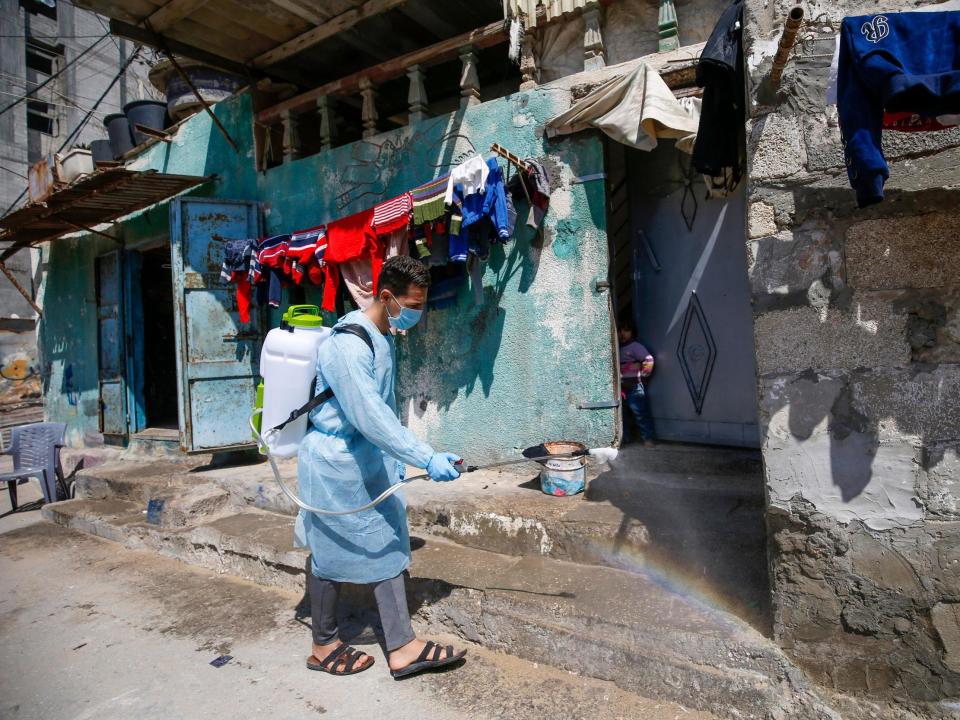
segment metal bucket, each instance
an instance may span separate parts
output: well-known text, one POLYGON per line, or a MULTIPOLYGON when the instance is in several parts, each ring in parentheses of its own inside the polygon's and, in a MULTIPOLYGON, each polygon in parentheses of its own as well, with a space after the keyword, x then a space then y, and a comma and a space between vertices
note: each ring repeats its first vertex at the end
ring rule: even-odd
MULTIPOLYGON (((544 493, 555 496, 565 496, 578 494, 585 489, 585 474, 586 457, 582 457, 537 461, 543 466, 540 473, 541 488, 544 493)), ((586 446, 581 443, 573 441, 557 441, 542 444, 549 454, 560 455, 587 450, 586 446)))

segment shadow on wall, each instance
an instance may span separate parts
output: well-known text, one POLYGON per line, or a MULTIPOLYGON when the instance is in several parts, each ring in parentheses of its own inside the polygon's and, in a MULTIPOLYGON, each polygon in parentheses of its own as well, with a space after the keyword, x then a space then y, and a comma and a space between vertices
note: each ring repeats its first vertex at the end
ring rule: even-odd
MULTIPOLYGON (((924 240, 890 235, 859 243, 854 253, 847 238, 847 229, 866 220, 913 217, 956 205, 957 193, 941 190, 914 192, 888 190, 884 203, 858 211, 849 188, 801 189, 794 191, 795 215, 793 239, 765 238, 756 243, 754 292, 755 306, 763 311, 756 318, 760 364, 764 389, 765 443, 777 444, 776 432, 784 426, 795 440, 815 442, 825 421, 830 477, 845 504, 865 494, 880 462, 891 479, 913 471, 916 462, 926 471, 941 463, 949 449, 960 455, 960 377, 954 364, 960 360, 960 344, 951 344, 949 333, 941 332, 950 313, 958 312, 956 285, 930 283, 933 287, 914 287, 925 280, 908 280, 923 275, 922 269, 892 267, 890 276, 874 279, 893 245, 903 244, 912 261, 922 253, 924 240), (775 369, 778 359, 796 365, 794 358, 808 358, 815 369, 775 369), (899 445, 880 439, 886 430, 905 437, 899 445), (773 295, 758 285, 757 280, 789 291, 773 295), (931 363, 931 347, 947 344, 931 363), (911 446, 912 438, 920 438, 919 456, 911 446), (786 266, 785 276, 770 276, 786 266)), ((812 453, 800 463, 805 466, 816 457, 812 453)))
MULTIPOLYGON (((518 223, 515 238, 505 245, 495 244, 491 248, 486 271, 495 273, 496 279, 492 285, 484 285, 478 298, 468 278, 459 291, 456 305, 450 309, 428 311, 426 327, 421 331, 410 335, 402 346, 403 352, 423 358, 414 372, 410 363, 398 363, 400 374, 415 373, 418 379, 435 378, 434 382, 421 382, 402 377, 402 385, 427 389, 414 398, 413 411, 421 419, 431 403, 441 410, 448 410, 463 390, 466 396, 473 395, 478 381, 485 398, 489 397, 494 379, 494 368, 502 343, 507 312, 500 304, 508 288, 517 282, 520 294, 528 292, 536 277, 542 248, 536 246, 537 236, 533 229, 518 223), (454 327, 464 342, 435 345, 432 339, 454 327)), ((525 217, 526 205, 518 207, 518 217, 525 217)))

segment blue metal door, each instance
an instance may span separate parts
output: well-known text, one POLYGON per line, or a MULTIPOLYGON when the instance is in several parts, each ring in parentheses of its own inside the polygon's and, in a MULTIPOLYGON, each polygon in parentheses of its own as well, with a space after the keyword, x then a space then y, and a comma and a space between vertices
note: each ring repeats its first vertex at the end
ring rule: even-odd
POLYGON ((96 280, 98 362, 99 396, 99 430, 107 439, 120 440, 127 432, 124 372, 124 330, 122 322, 122 294, 121 251, 113 251, 97 258, 95 264, 96 280))
POLYGON ((640 340, 655 356, 655 370, 646 389, 658 439, 751 447, 759 446, 756 386, 756 372, 746 254, 745 197, 742 186, 728 198, 705 200, 705 187, 700 177, 689 172, 689 158, 666 143, 652 152, 628 151, 628 166, 633 237, 634 288, 633 310, 640 340))
POLYGON ((181 445, 188 452, 212 451, 250 445, 251 440, 247 419, 254 405, 257 368, 262 337, 261 324, 255 312, 248 324, 240 323, 234 286, 225 284, 219 277, 225 239, 254 237, 258 234, 259 214, 255 203, 188 197, 174 199, 171 209, 171 254, 173 270, 179 394, 179 421, 181 445))

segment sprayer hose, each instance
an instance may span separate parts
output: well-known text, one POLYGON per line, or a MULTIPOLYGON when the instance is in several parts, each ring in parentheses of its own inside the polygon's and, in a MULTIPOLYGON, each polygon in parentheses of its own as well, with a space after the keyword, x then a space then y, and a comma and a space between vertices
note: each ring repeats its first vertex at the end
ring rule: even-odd
MULTIPOLYGON (((309 505, 303 501, 287 487, 282 478, 274 458, 265 439, 257 429, 254 420, 257 415, 262 413, 262 408, 256 408, 250 418, 249 425, 261 453, 266 455, 276 480, 287 497, 299 507, 305 511, 321 515, 332 516, 340 516, 358 513, 376 506, 401 489, 405 484, 422 479, 429 479, 430 475, 426 474, 408 477, 390 487, 371 501, 361 506, 347 510, 333 511, 309 505)), ((267 430, 268 435, 274 431, 267 430)))

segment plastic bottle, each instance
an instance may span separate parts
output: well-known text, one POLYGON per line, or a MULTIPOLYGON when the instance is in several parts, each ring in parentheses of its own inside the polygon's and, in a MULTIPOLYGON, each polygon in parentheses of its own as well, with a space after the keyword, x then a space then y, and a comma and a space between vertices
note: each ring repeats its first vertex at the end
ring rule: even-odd
MULTIPOLYGON (((296 305, 289 308, 284 314, 281 326, 270 331, 265 339, 260 358, 260 372, 264 380, 262 428, 268 430, 286 420, 292 412, 310 400, 316 374, 317 352, 319 347, 333 332, 323 326, 318 307, 311 305, 296 305)), ((268 439, 271 453, 279 457, 294 456, 307 429, 308 418, 305 414, 268 439)))

